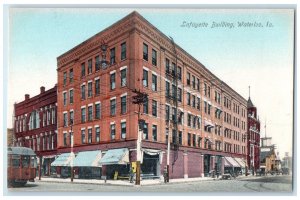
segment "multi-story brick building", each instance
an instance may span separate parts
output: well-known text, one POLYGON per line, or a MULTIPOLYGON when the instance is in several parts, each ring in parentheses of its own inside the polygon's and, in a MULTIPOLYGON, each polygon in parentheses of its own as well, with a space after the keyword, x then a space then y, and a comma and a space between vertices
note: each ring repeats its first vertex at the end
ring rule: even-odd
POLYGON ((258 117, 257 110, 257 109, 253 104, 250 98, 250 96, 247 103, 247 117, 248 115, 247 124, 247 152, 248 152, 247 157, 247 164, 249 167, 250 171, 254 174, 256 170, 260 169, 260 121, 258 117))
MULTIPOLYGON (((16 141, 14 145, 17 146, 23 146, 28 147, 33 149, 39 158, 38 163, 41 168, 42 175, 50 175, 50 165, 54 160, 57 153, 57 123, 56 125, 57 119, 56 115, 57 111, 56 109, 57 97, 57 86, 56 86, 46 91, 45 92, 45 87, 40 87, 40 94, 37 95, 31 98, 29 94, 25 94, 25 100, 21 102, 14 104, 14 132, 16 141)), ((52 170, 52 173, 56 172, 52 170)))
MULTIPOLYGON (((179 144, 179 148, 171 148, 170 157, 170 178, 191 177, 197 177, 208 175, 210 171, 217 170, 224 174, 224 169, 231 170, 235 167, 240 169, 246 167, 241 158, 246 158, 247 150, 247 142, 243 137, 247 132, 247 101, 240 95, 212 73, 199 62, 151 24, 138 13, 133 12, 121 20, 73 48, 57 58, 58 84, 58 153, 67 153, 73 151, 77 154, 81 152, 96 150, 102 151, 103 155, 108 154, 113 149, 127 149, 129 162, 136 161, 136 153, 138 133, 138 114, 139 106, 132 103, 132 97, 136 95, 133 91, 138 90, 148 94, 148 100, 141 108, 140 119, 146 120, 143 125, 142 154, 141 173, 160 177, 167 161, 167 139, 179 144)), ((102 164, 102 173, 111 177, 114 169, 124 173, 129 169, 129 165, 118 166, 116 162, 107 167, 102 164)))

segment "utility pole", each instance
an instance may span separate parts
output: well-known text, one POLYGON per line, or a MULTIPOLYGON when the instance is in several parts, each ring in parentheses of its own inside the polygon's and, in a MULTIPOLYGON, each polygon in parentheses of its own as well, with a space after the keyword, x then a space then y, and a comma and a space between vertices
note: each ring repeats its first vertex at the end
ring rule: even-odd
POLYGON ((148 101, 148 94, 140 92, 140 91, 135 90, 133 91, 136 95, 137 96, 133 96, 133 104, 138 104, 139 107, 138 112, 138 129, 137 146, 137 153, 136 170, 136 185, 140 185, 140 171, 141 153, 141 149, 142 135, 141 137, 142 132, 142 128, 145 122, 145 121, 140 119, 140 111, 141 105, 148 101))
POLYGON ((70 138, 71 145, 70 143, 71 147, 71 182, 73 182, 74 176, 73 161, 73 154, 74 156, 73 147, 73 131, 72 129, 73 121, 74 120, 70 119, 70 125, 71 129, 70 138))

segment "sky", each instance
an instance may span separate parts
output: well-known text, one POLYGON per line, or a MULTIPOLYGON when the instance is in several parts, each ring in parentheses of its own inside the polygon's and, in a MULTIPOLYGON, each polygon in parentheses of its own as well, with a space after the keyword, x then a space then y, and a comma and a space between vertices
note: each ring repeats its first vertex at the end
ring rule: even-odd
POLYGON ((119 9, 76 8, 10 8, 9 13, 8 51, 7 86, 7 127, 12 127, 12 120, 13 104, 24 100, 24 94, 28 93, 32 97, 39 94, 40 86, 45 86, 46 90, 51 88, 57 83, 57 75, 56 71, 57 65, 56 58, 65 52, 104 29, 133 11, 137 11, 151 23, 167 36, 171 36, 177 44, 199 61, 208 69, 240 94, 247 100, 249 95, 248 86, 251 86, 251 100, 258 109, 258 113, 261 123, 261 136, 269 136, 273 138, 272 143, 276 144, 282 158, 285 152, 292 153, 293 121, 293 76, 294 14, 292 10, 236 9, 232 10, 218 9, 119 9), (238 27, 238 23, 244 23, 259 24, 259 27, 238 27), (211 27, 216 23, 225 26, 211 27), (267 127, 266 132, 264 128, 265 122, 267 127))

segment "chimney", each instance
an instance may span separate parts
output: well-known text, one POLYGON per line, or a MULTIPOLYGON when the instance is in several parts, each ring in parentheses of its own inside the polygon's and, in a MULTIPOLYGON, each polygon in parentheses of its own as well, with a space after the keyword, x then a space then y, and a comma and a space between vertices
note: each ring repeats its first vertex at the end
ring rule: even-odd
POLYGON ((30 96, 29 94, 25 94, 25 100, 29 100, 30 96))
POLYGON ((45 92, 45 88, 46 87, 42 86, 40 88, 40 93, 44 93, 45 92))

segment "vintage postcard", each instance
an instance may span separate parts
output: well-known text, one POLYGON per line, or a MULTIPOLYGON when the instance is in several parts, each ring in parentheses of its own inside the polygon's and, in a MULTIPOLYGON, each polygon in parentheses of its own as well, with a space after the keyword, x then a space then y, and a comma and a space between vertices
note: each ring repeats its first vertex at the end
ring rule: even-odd
POLYGON ((133 7, 129 8, 79 7, 37 7, 7 6, 8 49, 5 69, 8 75, 6 111, 7 125, 7 148, 4 159, 5 174, 4 178, 6 195, 16 195, 20 192, 43 192, 53 194, 60 192, 92 192, 97 195, 109 192, 159 193, 175 193, 214 194, 227 192, 251 195, 264 193, 268 195, 293 193, 293 110, 295 49, 295 7, 235 7, 231 8, 177 7, 133 7))

